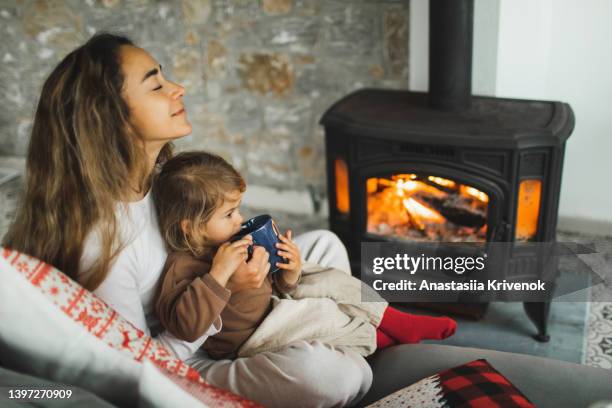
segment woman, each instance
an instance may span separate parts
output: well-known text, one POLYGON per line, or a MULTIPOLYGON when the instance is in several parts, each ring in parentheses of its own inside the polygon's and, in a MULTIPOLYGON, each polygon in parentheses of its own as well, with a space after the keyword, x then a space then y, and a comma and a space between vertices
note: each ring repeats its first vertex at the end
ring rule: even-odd
MULTIPOLYGON (((98 34, 64 58, 44 83, 34 121, 27 159, 27 183, 24 201, 4 241, 4 245, 32 255, 52 264, 91 290, 137 327, 155 336, 178 356, 200 371, 203 377, 210 382, 268 406, 332 406, 349 404, 361 398, 371 384, 372 374, 365 360, 353 352, 334 350, 320 343, 300 343, 276 353, 264 353, 247 359, 213 361, 197 350, 207 336, 217 332, 219 327, 211 327, 205 335, 193 343, 181 342, 165 332, 159 333, 153 313, 153 297, 166 256, 149 193, 150 180, 156 166, 172 155, 171 141, 189 134, 192 128, 183 103, 184 88, 166 79, 160 65, 153 57, 126 38, 109 34, 98 34)), ((329 232, 314 231, 294 239, 311 261, 348 270, 348 262, 345 250, 337 238, 329 232)), ((259 287, 266 275, 267 255, 263 252, 233 274, 232 283, 237 289, 259 287)))

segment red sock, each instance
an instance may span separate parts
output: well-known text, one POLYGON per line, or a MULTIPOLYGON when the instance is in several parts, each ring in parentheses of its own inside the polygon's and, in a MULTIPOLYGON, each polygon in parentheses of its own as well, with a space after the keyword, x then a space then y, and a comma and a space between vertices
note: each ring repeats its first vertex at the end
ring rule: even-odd
POLYGON ((377 349, 383 349, 396 344, 395 340, 394 339, 390 337, 381 330, 377 328, 376 333, 377 349))
POLYGON ((417 343, 425 339, 433 339, 440 340, 453 335, 456 329, 456 321, 447 317, 436 317, 416 315, 400 311, 391 307, 387 307, 384 313, 379 329, 398 342, 403 344, 410 343, 417 343))

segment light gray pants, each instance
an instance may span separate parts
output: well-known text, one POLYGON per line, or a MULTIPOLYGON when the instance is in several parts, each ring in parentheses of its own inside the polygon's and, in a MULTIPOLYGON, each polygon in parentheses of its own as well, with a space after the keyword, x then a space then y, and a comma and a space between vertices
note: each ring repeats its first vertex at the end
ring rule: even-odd
MULTIPOLYGON (((266 407, 332 407, 350 405, 360 400, 370 387, 372 382, 372 371, 363 357, 348 349, 342 350, 317 342, 304 342, 294 344, 279 352, 265 352, 251 357, 232 360, 211 360, 204 351, 199 351, 185 362, 197 369, 206 381, 260 403, 266 407)), ((325 266, 333 267, 350 273, 350 266, 346 250, 336 235, 327 230, 316 230, 295 237, 295 241, 299 248, 304 259, 325 266)))

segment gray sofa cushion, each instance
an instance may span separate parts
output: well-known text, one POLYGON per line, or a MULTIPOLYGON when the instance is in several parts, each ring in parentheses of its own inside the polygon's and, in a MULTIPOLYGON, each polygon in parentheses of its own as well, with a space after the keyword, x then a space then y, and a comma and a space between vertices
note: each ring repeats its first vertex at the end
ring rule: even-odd
POLYGON ((591 403, 602 400, 612 400, 612 371, 549 359, 525 355, 472 348, 427 344, 415 344, 391 347, 376 353, 368 359, 374 374, 373 386, 358 406, 364 406, 423 378, 444 370, 476 359, 483 358, 504 375, 539 408, 586 407, 591 403))

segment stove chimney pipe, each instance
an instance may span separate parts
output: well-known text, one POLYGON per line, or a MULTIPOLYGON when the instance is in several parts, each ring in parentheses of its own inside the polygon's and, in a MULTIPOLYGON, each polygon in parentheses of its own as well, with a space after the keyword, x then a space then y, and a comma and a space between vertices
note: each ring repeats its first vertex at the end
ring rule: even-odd
POLYGON ((430 106, 435 109, 457 111, 468 109, 471 104, 471 78, 472 64, 474 0, 430 0, 429 11, 429 31, 429 90, 430 106))

